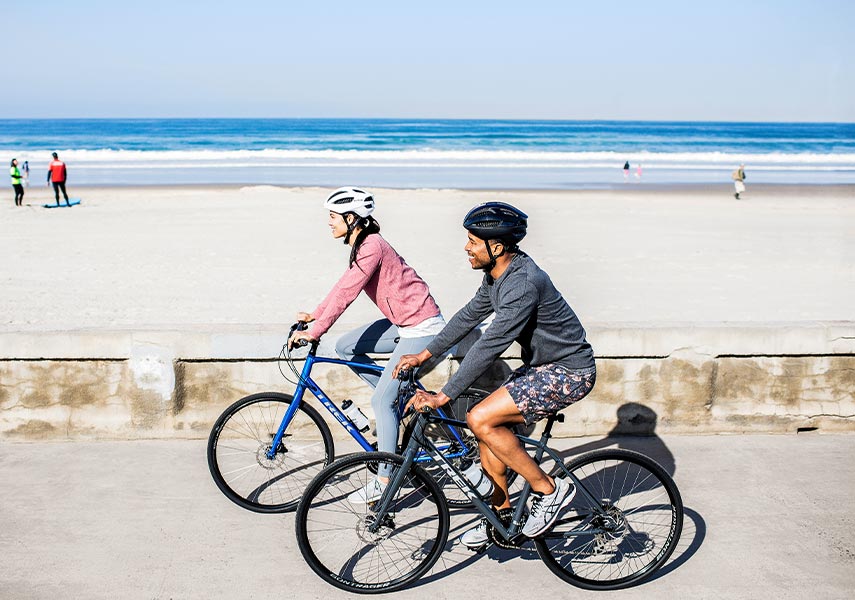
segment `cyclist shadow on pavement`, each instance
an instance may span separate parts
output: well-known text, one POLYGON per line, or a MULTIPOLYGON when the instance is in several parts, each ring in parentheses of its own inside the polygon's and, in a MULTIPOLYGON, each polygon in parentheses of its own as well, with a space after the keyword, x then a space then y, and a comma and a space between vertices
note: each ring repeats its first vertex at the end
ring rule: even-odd
POLYGON ((611 431, 603 438, 575 446, 559 453, 562 458, 566 460, 586 452, 613 447, 635 451, 644 454, 658 463, 673 477, 676 470, 676 464, 673 455, 664 442, 655 432, 658 416, 654 410, 640 403, 631 402, 621 405, 616 412, 617 421, 611 431))

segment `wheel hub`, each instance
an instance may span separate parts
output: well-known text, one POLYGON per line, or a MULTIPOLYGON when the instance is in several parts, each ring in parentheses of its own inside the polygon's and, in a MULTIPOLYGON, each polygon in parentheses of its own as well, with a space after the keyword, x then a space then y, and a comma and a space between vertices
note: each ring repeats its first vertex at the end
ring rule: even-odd
POLYGON ((280 443, 279 447, 272 459, 267 456, 273 446, 270 444, 261 444, 256 452, 256 459, 258 464, 263 468, 269 470, 281 469, 284 465, 285 461, 285 455, 287 451, 282 443, 280 443))
POLYGON ((393 532, 395 527, 393 518, 387 514, 376 530, 372 532, 370 528, 376 521, 377 517, 374 513, 366 515, 359 519, 356 526, 356 531, 357 535, 363 542, 371 544, 377 544, 389 538, 393 532))
POLYGON ((611 506, 607 512, 606 518, 604 519, 603 528, 613 539, 622 539, 626 534, 628 530, 628 524, 624 514, 621 510, 614 506, 611 506))
POLYGON ((612 547, 620 543, 628 533, 629 527, 623 512, 615 506, 611 505, 606 507, 606 513, 594 519, 594 524, 600 529, 595 536, 595 547, 598 552, 603 552, 612 547))

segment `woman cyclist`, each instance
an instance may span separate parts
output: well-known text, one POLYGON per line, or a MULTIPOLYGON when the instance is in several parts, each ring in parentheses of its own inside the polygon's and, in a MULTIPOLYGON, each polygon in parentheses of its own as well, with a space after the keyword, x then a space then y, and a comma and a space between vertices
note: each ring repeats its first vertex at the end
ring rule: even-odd
MULTIPOLYGON (((375 364, 366 354, 373 353, 391 353, 388 365, 395 366, 402 355, 422 352, 446 323, 427 285, 381 235, 379 223, 371 216, 375 208, 375 202, 371 194, 357 188, 345 187, 334 191, 323 205, 329 212, 329 226, 334 239, 343 239, 345 245, 351 246, 348 268, 322 302, 311 313, 299 312, 296 319, 311 324, 307 331, 296 331, 288 341, 292 348, 298 340, 315 341, 321 338, 363 290, 386 317, 363 326, 341 337, 336 344, 336 352, 342 359, 367 364, 375 364)), ((371 401, 375 416, 379 451, 396 453, 399 427, 394 406, 398 389, 390 367, 380 375, 354 369, 359 376, 375 389, 371 401)), ((378 477, 350 496, 350 502, 363 503, 374 501, 381 496, 389 475, 389 466, 378 471, 378 477)))

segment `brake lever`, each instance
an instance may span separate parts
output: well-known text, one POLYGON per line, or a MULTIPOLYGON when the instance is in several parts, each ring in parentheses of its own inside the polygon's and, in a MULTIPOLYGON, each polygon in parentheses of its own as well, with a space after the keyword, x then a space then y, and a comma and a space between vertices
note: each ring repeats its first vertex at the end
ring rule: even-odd
POLYGON ((409 405, 407 409, 402 416, 403 419, 408 416, 412 413, 422 414, 426 415, 431 413, 433 410, 433 408, 429 406, 423 406, 421 410, 416 410, 413 405, 409 405))
MULTIPOLYGON (((308 328, 308 324, 303 321, 298 321, 291 325, 289 332, 288 339, 289 341, 294 333, 298 331, 306 331, 308 328)), ((285 344, 291 349, 307 346, 309 344, 308 340, 303 339, 299 339, 292 344, 285 344)))

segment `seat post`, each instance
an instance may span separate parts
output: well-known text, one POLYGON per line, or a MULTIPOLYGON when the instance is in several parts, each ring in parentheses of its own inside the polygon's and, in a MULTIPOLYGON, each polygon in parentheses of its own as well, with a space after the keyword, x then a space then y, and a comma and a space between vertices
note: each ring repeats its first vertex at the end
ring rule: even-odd
POLYGON ((548 416, 545 427, 544 428, 538 445, 534 455, 534 459, 536 463, 540 464, 546 447, 548 446, 548 441, 551 437, 551 430, 555 421, 563 422, 563 415, 556 413, 548 416))
POLYGON ((551 431, 553 426, 555 422, 564 423, 564 415, 559 413, 555 413, 548 416, 541 438, 545 441, 551 438, 551 431))

